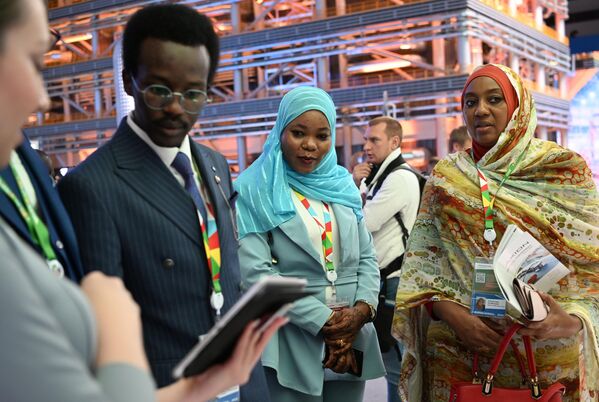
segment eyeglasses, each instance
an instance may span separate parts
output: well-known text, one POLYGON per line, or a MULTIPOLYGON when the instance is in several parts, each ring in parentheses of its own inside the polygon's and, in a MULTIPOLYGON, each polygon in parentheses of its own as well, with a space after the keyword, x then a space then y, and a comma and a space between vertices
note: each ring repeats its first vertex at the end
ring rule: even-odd
POLYGON ((137 91, 142 93, 145 104, 149 109, 156 110, 161 110, 172 102, 176 94, 179 96, 179 103, 185 112, 191 114, 196 114, 200 112, 203 106, 211 101, 205 91, 194 89, 187 90, 183 93, 178 92, 174 92, 166 86, 157 84, 152 84, 141 90, 135 79, 131 77, 134 86, 137 91))
POLYGON ((53 28, 50 28, 51 41, 49 49, 52 50, 58 43, 62 38, 60 32, 53 28))

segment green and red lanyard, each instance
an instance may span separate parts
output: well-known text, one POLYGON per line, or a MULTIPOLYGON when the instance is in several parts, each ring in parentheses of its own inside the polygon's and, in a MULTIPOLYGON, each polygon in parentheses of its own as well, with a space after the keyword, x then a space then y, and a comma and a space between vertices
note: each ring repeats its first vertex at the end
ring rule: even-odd
POLYGON ((492 247, 493 243, 497 236, 494 227, 494 203, 499 192, 507 180, 511 175, 526 153, 526 148, 519 156, 515 162, 510 164, 499 185, 495 195, 491 197, 488 184, 488 181, 486 177, 479 167, 477 162, 475 165, 478 173, 484 216, 484 228, 483 237, 490 245, 492 247))
POLYGON ((199 218, 202 237, 209 270, 212 283, 212 292, 210 298, 210 302, 211 306, 215 311, 217 318, 220 318, 221 310, 224 305, 224 297, 220 281, 221 259, 220 243, 216 221, 214 217, 215 213, 208 197, 202 197, 205 201, 207 209, 207 222, 204 221, 200 213, 197 214, 199 218))
POLYGON ((23 203, 7 184, 4 179, 0 177, 0 188, 12 202, 26 224, 27 228, 34 243, 40 247, 51 272, 60 277, 64 276, 64 269, 61 263, 57 259, 56 253, 52 247, 49 231, 44 223, 40 218, 35 210, 34 203, 29 197, 22 178, 15 166, 11 161, 10 166, 18 188, 23 200, 23 203))
POLYGON ((322 202, 324 209, 323 209, 324 223, 320 221, 316 212, 306 197, 297 191, 293 190, 300 202, 305 208, 314 220, 321 230, 321 237, 325 266, 327 280, 334 286, 337 279, 337 273, 332 258, 333 249, 332 228, 332 222, 330 212, 330 208, 328 204, 324 202, 322 202))

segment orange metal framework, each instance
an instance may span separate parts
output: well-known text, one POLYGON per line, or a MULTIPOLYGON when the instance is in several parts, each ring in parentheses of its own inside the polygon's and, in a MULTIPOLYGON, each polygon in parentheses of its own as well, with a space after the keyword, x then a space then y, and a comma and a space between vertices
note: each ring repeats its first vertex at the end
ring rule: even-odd
MULTIPOLYGON (((569 68, 566 41, 558 26, 550 27, 538 23, 540 11, 544 16, 553 13, 558 23, 567 17, 566 1, 462 0, 466 7, 452 12, 443 11, 441 2, 449 9, 457 0, 424 1, 376 0, 335 0, 335 7, 326 7, 325 0, 281 1, 228 0, 224 1, 182 1, 209 15, 223 40, 248 40, 251 35, 272 33, 272 37, 263 43, 224 50, 219 73, 211 90, 216 103, 250 102, 254 99, 277 99, 296 85, 317 85, 330 90, 353 88, 360 90, 409 81, 425 82, 440 77, 452 77, 467 73, 477 64, 484 62, 502 62, 520 70, 541 98, 540 123, 550 130, 563 130, 567 122, 567 104, 558 100, 564 89, 563 79, 569 68), (359 16, 358 23, 332 32, 314 32, 284 41, 275 40, 276 34, 292 26, 299 32, 317 21, 325 21, 331 25, 353 15, 359 16), (413 17, 378 23, 370 20, 378 10, 401 13, 406 10, 414 10, 413 17)), ((116 125, 114 73, 109 60, 128 16, 141 6, 155 1, 141 1, 120 6, 118 2, 100 12, 86 12, 52 20, 51 25, 62 32, 65 40, 58 49, 47 55, 48 88, 52 98, 52 109, 43 115, 32 116, 29 134, 48 152, 56 156, 60 165, 73 165, 106 140, 116 125), (63 68, 73 66, 73 74, 53 74, 63 68), (99 129, 88 129, 92 121, 99 129), (80 73, 78 67, 86 65, 85 72, 80 73)), ((418 140, 436 140, 437 146, 432 151, 442 156, 446 150, 443 145, 450 129, 460 124, 460 113, 456 98, 457 93, 440 88, 429 93, 383 99, 382 93, 365 101, 339 105, 338 142, 347 161, 353 145, 360 144, 363 127, 367 119, 393 107, 414 143, 418 140)), ((193 133, 196 140, 206 142, 244 167, 247 154, 259 153, 264 136, 272 125, 274 114, 271 110, 264 114, 225 115, 203 117, 193 133)), ((51 12, 84 3, 89 6, 93 1, 56 0, 49 2, 51 12)))

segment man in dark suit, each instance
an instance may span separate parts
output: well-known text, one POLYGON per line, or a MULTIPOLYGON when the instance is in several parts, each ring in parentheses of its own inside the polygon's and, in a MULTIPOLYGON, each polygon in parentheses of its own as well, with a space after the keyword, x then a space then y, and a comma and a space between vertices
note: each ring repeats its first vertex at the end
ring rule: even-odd
MULTIPOLYGON (((240 295, 240 280, 236 233, 234 229, 233 191, 228 164, 222 155, 191 140, 188 135, 206 100, 206 92, 218 64, 218 39, 208 18, 187 7, 179 5, 159 5, 142 9, 132 16, 125 29, 123 40, 124 71, 123 78, 126 92, 135 98, 135 110, 122 121, 113 138, 61 180, 58 188, 73 221, 78 238, 85 271, 101 270, 110 275, 120 276, 141 308, 145 347, 154 376, 159 387, 172 383, 171 370, 205 332, 212 327, 220 310, 227 311, 240 295)), ((269 400, 262 367, 257 365, 248 384, 240 389, 243 402, 269 400)))
POLYGON ((49 262, 49 269, 60 276, 64 275, 75 281, 79 281, 83 275, 79 253, 74 231, 70 220, 64 208, 54 187, 46 167, 27 139, 12 153, 10 166, 0 171, 0 210, 0 214, 24 240, 49 262))

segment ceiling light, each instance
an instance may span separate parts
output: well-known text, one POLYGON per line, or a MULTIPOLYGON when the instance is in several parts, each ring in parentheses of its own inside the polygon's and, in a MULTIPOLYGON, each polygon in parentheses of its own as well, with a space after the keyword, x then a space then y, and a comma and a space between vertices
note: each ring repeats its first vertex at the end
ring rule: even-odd
POLYGON ((81 34, 69 36, 63 36, 62 38, 62 42, 67 43, 74 43, 92 39, 92 34, 90 33, 83 33, 85 34, 81 34))
POLYGON ((360 64, 353 65, 348 67, 348 72, 359 73, 368 73, 389 70, 406 67, 412 63, 410 61, 401 59, 383 59, 376 61, 372 61, 360 64))

